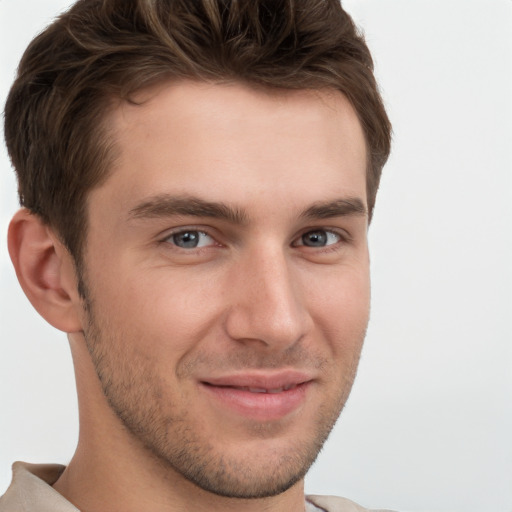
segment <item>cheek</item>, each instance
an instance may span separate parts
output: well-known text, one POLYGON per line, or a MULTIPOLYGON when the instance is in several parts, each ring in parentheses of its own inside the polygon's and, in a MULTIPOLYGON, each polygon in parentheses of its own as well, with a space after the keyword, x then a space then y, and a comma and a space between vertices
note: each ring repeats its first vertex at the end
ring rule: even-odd
POLYGON ((324 280, 318 288, 313 315, 317 326, 321 328, 329 341, 334 352, 343 352, 358 351, 364 338, 369 317, 370 299, 370 281, 367 269, 362 268, 351 272, 332 273, 330 277, 324 280))
POLYGON ((130 344, 138 352, 158 354, 163 360, 178 358, 195 346, 211 329, 220 307, 220 297, 213 297, 213 290, 217 289, 212 279, 208 280, 191 274, 175 272, 168 268, 146 270, 142 268, 136 272, 123 269, 120 264, 115 271, 96 275, 90 284, 92 296, 98 298, 95 302, 95 311, 114 338, 121 340, 126 350, 130 344))

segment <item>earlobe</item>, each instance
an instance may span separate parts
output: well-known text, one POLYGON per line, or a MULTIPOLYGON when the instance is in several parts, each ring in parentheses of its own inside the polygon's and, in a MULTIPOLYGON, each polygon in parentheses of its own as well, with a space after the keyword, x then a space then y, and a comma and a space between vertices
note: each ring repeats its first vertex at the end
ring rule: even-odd
POLYGON ((63 246, 50 228, 36 215, 32 214, 27 209, 22 209, 15 214, 9 226, 8 239, 9 253, 21 286, 34 308, 52 325, 58 329, 69 333, 82 330, 81 323, 81 303, 77 289, 73 260, 70 254, 63 246))

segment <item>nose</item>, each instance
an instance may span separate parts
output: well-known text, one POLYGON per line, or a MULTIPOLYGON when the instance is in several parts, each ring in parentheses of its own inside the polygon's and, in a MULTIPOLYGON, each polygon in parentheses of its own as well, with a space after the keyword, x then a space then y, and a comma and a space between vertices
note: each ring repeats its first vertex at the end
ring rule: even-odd
POLYGON ((257 342, 270 348, 284 350, 300 341, 310 330, 313 322, 307 307, 306 298, 298 275, 300 271, 293 266, 283 251, 266 248, 258 251, 234 265, 230 278, 230 305, 225 324, 228 335, 233 339, 242 342, 257 342))

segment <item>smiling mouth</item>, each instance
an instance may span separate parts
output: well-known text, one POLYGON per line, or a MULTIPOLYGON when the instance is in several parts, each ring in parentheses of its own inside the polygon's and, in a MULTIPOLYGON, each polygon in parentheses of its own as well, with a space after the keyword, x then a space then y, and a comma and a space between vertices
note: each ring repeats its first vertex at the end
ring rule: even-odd
POLYGON ((229 411, 237 417, 242 417, 256 421, 278 421, 298 410, 306 403, 306 399, 312 380, 296 379, 296 382, 280 383, 268 383, 265 387, 265 383, 240 383, 212 382, 202 381, 203 389, 207 392, 210 404, 215 408, 220 409, 225 420, 225 414, 229 411))
POLYGON ((244 386, 214 385, 207 382, 204 382, 205 385, 210 386, 214 386, 220 388, 224 388, 231 389, 253 393, 276 394, 291 390, 297 388, 300 384, 291 384, 276 388, 272 388, 268 389, 267 388, 244 386))

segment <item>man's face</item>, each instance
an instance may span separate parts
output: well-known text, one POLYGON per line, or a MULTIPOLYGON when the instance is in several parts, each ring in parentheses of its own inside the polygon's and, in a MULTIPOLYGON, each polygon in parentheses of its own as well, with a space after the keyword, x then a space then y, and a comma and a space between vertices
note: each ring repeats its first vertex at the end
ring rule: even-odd
POLYGON ((85 337, 104 392, 120 423, 170 470, 205 489, 224 496, 259 497, 280 493, 303 478, 340 413, 352 385, 367 323, 369 304, 369 274, 365 180, 366 157, 363 133, 354 111, 341 93, 312 91, 263 92, 242 86, 183 82, 164 86, 141 95, 141 104, 123 104, 113 113, 112 128, 119 156, 110 178, 88 198, 89 227, 85 257, 85 281, 88 307, 85 337))

